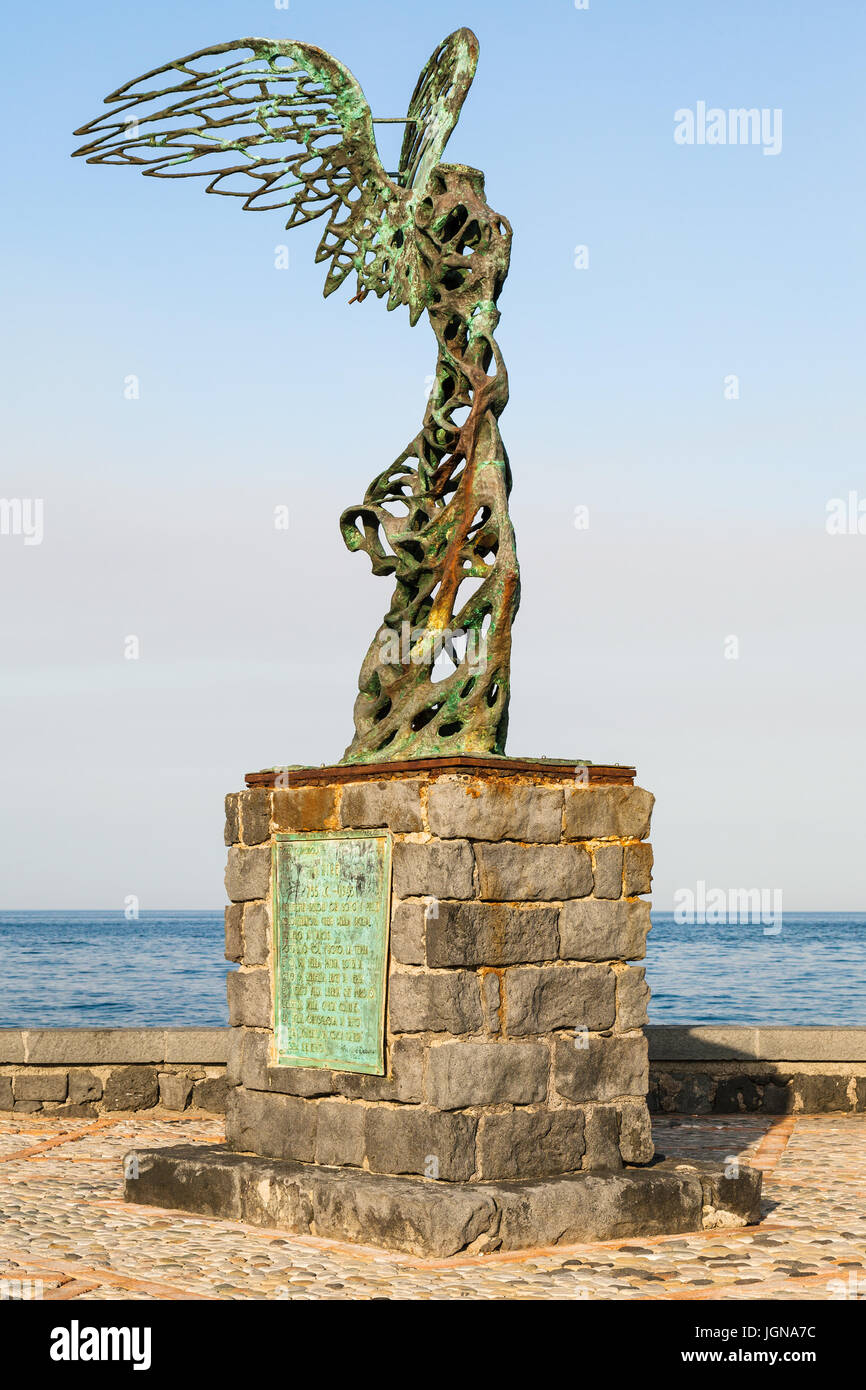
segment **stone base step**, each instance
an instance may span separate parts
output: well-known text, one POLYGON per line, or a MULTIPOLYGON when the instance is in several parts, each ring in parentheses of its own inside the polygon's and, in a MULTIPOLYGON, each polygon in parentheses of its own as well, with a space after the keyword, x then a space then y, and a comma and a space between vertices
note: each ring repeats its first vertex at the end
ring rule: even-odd
POLYGON ((721 1164, 661 1159, 646 1167, 579 1174, 536 1181, 461 1184, 406 1177, 386 1177, 351 1168, 328 1168, 231 1152, 223 1146, 188 1145, 133 1151, 124 1159, 124 1196, 127 1201, 434 1258, 686 1232, 754 1224, 760 1217, 761 1172, 742 1165, 736 1177, 727 1177, 721 1164))

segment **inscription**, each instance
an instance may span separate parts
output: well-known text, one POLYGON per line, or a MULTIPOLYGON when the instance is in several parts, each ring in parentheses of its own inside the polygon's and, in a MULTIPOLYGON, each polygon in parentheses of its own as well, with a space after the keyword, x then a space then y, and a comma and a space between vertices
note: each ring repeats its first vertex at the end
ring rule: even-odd
POLYGON ((384 1015, 391 870, 391 836, 384 832, 351 832, 278 835, 274 843, 275 1015, 276 1065, 281 1066, 314 1066, 384 1075, 384 1015))

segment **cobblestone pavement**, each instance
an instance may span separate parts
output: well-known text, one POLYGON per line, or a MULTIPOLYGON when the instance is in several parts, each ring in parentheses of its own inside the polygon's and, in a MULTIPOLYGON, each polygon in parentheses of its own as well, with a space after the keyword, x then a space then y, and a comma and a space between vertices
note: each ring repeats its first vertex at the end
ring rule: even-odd
POLYGON ((670 1155, 721 1159, 736 1154, 764 1169, 764 1220, 758 1227, 557 1248, 505 1255, 430 1261, 124 1203, 119 1199, 121 1155, 132 1147, 222 1140, 220 1121, 154 1115, 83 1120, 42 1120, 29 1115, 0 1116, 0 1295, 62 1300, 233 1299, 576 1299, 818 1300, 866 1297, 866 1116, 736 1117, 661 1117, 655 1122, 656 1148, 670 1155))

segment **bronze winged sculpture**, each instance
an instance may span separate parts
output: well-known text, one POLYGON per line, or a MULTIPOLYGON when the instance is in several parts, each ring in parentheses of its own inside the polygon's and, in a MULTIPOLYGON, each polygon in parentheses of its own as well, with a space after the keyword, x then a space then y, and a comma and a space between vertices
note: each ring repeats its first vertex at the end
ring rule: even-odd
POLYGON ((389 311, 406 304, 412 325, 427 311, 439 347, 435 375, 421 430, 390 467, 372 481, 361 503, 342 513, 340 530, 349 549, 367 551, 375 574, 396 576, 392 603, 363 661, 354 713, 355 736, 341 761, 350 763, 459 754, 503 754, 508 720, 511 624, 519 603, 519 573, 508 503, 512 475, 497 423, 508 398, 507 374, 494 335, 500 317, 497 303, 509 266, 511 228, 486 202, 483 173, 467 166, 439 162, 474 76, 479 48, 474 33, 461 28, 439 46, 422 72, 408 108, 399 171, 386 174, 377 151, 372 114, 359 85, 348 69, 322 50, 303 43, 247 38, 200 51, 129 82, 105 99, 112 108, 75 132, 87 140, 76 152, 92 163, 131 164, 150 176, 206 178, 207 191, 241 198, 247 210, 290 209, 287 229, 324 216, 327 220, 315 260, 328 263, 324 294, 329 296, 353 271, 357 277, 355 300, 386 296, 389 311))

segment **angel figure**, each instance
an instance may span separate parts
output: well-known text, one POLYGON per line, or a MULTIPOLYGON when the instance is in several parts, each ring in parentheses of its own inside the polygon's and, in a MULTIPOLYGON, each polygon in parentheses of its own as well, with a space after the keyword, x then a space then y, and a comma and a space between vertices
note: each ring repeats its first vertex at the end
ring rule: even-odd
POLYGON ((290 209, 287 227, 326 218, 315 261, 327 263, 326 297, 355 273, 357 302, 373 291, 392 310, 405 304, 412 326, 426 310, 439 347, 435 375, 420 431, 391 466, 374 479, 361 502, 342 514, 340 526, 347 547, 368 553, 375 574, 396 576, 392 604, 363 661, 354 713, 355 735, 341 761, 357 763, 449 755, 504 753, 508 717, 511 626, 519 601, 519 573, 508 503, 512 477, 497 423, 508 397, 507 375, 494 335, 500 316, 496 306, 509 266, 511 227, 486 203, 483 173, 471 167, 440 162, 477 68, 478 42, 471 30, 459 29, 441 44, 423 69, 408 108, 398 171, 386 173, 377 150, 372 115, 360 86, 348 69, 322 50, 305 43, 249 38, 199 51, 127 83, 105 99, 111 109, 75 132, 87 140, 76 152, 91 163, 129 164, 154 177, 207 179, 207 192, 242 198, 245 210, 290 209))

